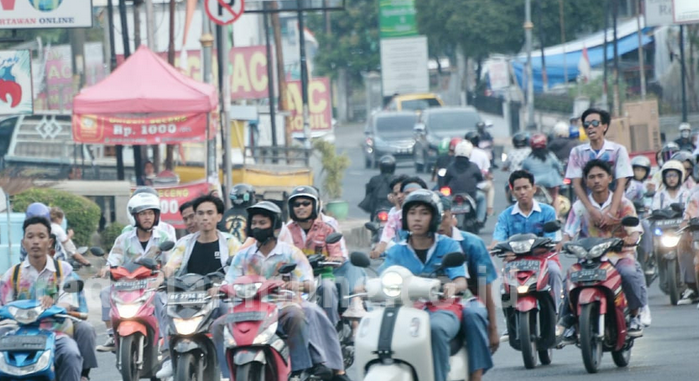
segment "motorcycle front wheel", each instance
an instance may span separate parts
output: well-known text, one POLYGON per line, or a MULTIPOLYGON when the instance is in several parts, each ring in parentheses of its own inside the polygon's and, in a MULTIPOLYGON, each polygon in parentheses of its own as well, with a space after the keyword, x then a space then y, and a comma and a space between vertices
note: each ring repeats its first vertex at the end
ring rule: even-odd
POLYGON ((537 331, 537 319, 536 310, 524 312, 518 312, 518 321, 520 348, 522 355, 524 364, 526 369, 532 369, 536 367, 537 345, 536 333, 537 331))
POLYGON ((632 345, 628 343, 625 347, 618 351, 613 351, 612 353, 613 361, 617 367, 627 367, 630 362, 632 345))
POLYGON ((179 355, 177 361, 177 368, 175 376, 175 381, 204 381, 198 379, 198 371, 197 367, 198 361, 192 353, 185 353, 179 355))
POLYGON ((579 320, 580 334, 580 345, 582 353, 584 365, 588 373, 597 373, 602 358, 603 348, 602 338, 598 338, 599 313, 598 304, 594 303, 592 304, 587 304, 582 307, 582 312, 579 320))
POLYGON ((252 362, 240 366, 237 368, 236 372, 235 381, 264 381, 266 380, 264 364, 257 362, 252 362))
POLYGON ((120 338, 121 342, 119 346, 121 363, 121 372, 123 381, 137 381, 140 379, 138 366, 137 364, 139 360, 138 358, 140 338, 141 334, 136 334, 126 336, 120 338))
POLYGON ((670 260, 666 260, 666 272, 667 282, 671 305, 677 305, 680 298, 680 288, 678 284, 678 269, 677 262, 674 258, 670 260))

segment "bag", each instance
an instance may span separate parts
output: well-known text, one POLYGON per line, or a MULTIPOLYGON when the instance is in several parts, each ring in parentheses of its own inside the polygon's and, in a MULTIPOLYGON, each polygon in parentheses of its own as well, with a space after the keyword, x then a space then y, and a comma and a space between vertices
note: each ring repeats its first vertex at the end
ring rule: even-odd
MULTIPOLYGON (((13 299, 16 299, 19 294, 19 288, 18 281, 20 277, 20 272, 22 263, 18 263, 20 264, 15 265, 13 271, 11 279, 12 286, 13 292, 13 299)), ((63 274, 62 273, 62 267, 60 261, 52 257, 56 271, 56 275, 54 281, 55 282, 54 286, 56 286, 56 290, 59 290, 58 284, 62 279, 63 274)))

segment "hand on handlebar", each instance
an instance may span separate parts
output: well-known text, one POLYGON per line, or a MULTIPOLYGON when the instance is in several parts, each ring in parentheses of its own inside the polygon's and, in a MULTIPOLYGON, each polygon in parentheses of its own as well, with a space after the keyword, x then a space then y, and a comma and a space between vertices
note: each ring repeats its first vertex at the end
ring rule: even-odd
POLYGON ((107 278, 108 274, 109 274, 110 268, 108 267, 103 267, 99 272, 97 275, 97 277, 102 278, 107 278))
POLYGON ((443 297, 444 299, 448 299, 454 297, 456 293, 457 287, 456 283, 451 282, 443 285, 442 289, 443 297))

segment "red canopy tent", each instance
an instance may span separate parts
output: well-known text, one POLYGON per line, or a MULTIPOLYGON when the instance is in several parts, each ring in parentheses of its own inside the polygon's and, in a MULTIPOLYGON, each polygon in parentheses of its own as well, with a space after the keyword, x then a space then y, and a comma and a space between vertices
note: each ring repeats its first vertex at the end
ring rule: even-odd
POLYGON ((186 141, 205 141, 208 115, 217 109, 218 99, 215 87, 209 84, 201 83, 182 74, 143 45, 135 53, 106 78, 94 86, 85 89, 73 99, 73 136, 75 141, 80 143, 141 145, 146 144, 176 144, 186 141))

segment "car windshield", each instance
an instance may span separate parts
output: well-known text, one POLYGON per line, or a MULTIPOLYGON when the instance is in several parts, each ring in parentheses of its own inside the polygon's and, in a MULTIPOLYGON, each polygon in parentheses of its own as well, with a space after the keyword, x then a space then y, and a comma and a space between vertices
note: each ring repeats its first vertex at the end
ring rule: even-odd
POLYGON ((433 98, 428 98, 424 99, 408 100, 401 102, 401 108, 404 110, 408 110, 421 111, 431 107, 441 107, 441 105, 437 99, 433 98))
POLYGON ((414 127, 416 123, 417 117, 416 115, 391 115, 389 116, 378 117, 376 120, 376 130, 378 134, 395 135, 403 135, 408 136, 412 135, 414 127))
POLYGON ((459 130, 461 131, 475 129, 477 123, 481 121, 480 117, 476 111, 454 111, 452 112, 436 112, 429 115, 428 120, 428 127, 433 131, 450 131, 459 130))

